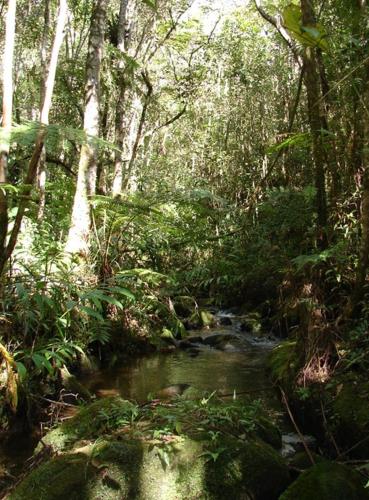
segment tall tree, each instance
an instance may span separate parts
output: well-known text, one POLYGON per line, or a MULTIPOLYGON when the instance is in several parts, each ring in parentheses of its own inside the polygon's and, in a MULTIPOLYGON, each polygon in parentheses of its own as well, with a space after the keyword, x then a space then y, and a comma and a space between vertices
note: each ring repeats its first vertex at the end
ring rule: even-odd
POLYGON ((28 198, 32 190, 37 172, 37 168, 44 146, 47 133, 47 126, 49 122, 49 114, 51 106, 58 58, 64 35, 64 30, 67 14, 67 4, 66 0, 60 0, 55 36, 48 68, 48 74, 45 85, 44 99, 40 119, 40 128, 37 135, 35 147, 29 163, 27 173, 24 182, 25 186, 22 197, 19 202, 18 208, 14 223, 9 239, 0 256, 0 276, 2 273, 6 263, 13 253, 18 237, 20 231, 23 218, 28 202, 28 198))
POLYGON ((8 203, 5 189, 1 186, 7 183, 7 170, 8 158, 10 147, 10 141, 12 122, 13 96, 13 63, 15 36, 16 0, 9 0, 8 5, 8 9, 6 17, 6 27, 5 44, 3 60, 3 101, 2 128, 0 142, 0 254, 4 254, 8 225, 8 203))
POLYGON ((89 196, 94 195, 96 190, 97 161, 98 149, 96 142, 99 132, 100 88, 100 72, 104 42, 104 36, 107 8, 109 0, 96 0, 92 14, 86 66, 85 108, 84 115, 84 130, 86 134, 86 142, 82 145, 78 170, 77 186, 75 194, 70 228, 65 248, 68 253, 74 254, 87 255, 89 250, 88 242, 91 220, 89 196))
MULTIPOLYGON (((305 46, 303 58, 304 64, 304 78, 307 94, 309 122, 312 136, 313 156, 315 167, 315 182, 317 193, 318 234, 318 242, 320 247, 323 248, 327 246, 327 221, 328 217, 327 210, 327 202, 325 180, 325 157, 322 131, 323 127, 323 123, 321 111, 322 104, 321 99, 322 95, 320 89, 319 70, 316 53, 316 48, 308 45, 305 46)), ((301 0, 302 24, 306 27, 313 28, 317 25, 311 0, 301 0)))
MULTIPOLYGON (((40 100, 40 113, 41 113, 46 90, 47 70, 47 50, 50 27, 50 0, 45 0, 44 11, 44 24, 40 49, 41 69, 42 73, 41 77, 40 100)), ((44 146, 38 165, 37 182, 40 198, 39 202, 38 219, 42 220, 44 214, 46 198, 46 172, 45 168, 46 158, 46 150, 44 146)))

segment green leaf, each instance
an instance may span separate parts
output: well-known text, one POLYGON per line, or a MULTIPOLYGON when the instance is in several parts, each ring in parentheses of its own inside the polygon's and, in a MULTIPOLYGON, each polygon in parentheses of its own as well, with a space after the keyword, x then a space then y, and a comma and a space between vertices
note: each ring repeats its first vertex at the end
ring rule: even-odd
POLYGON ((143 3, 155 11, 157 10, 157 0, 142 0, 143 3))
POLYGON ((289 4, 283 11, 283 23, 285 27, 290 33, 293 38, 305 46, 318 47, 323 50, 328 50, 327 33, 324 27, 320 24, 306 26, 302 24, 302 15, 300 7, 294 4, 289 4))
POLYGON ((16 362, 16 366, 20 381, 24 381, 27 376, 28 372, 26 367, 25 366, 22 362, 16 362))
POLYGON ((81 306, 79 307, 80 311, 85 312, 87 315, 96 319, 103 322, 104 320, 103 316, 99 313, 91 308, 87 306, 81 306))

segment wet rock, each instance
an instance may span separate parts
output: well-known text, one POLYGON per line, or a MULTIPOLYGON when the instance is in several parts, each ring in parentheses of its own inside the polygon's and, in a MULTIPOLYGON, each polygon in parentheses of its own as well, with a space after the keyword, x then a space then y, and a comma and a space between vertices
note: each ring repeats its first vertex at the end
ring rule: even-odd
POLYGON ((184 349, 189 349, 193 348, 193 347, 203 343, 203 338, 200 336, 191 336, 193 337, 188 337, 187 339, 179 341, 178 346, 179 348, 184 349))
POLYGON ((364 487, 364 482, 362 476, 355 471, 343 465, 326 461, 314 466, 303 472, 295 482, 280 496, 280 500, 311 500, 312 498, 326 500, 369 500, 369 493, 364 487))
POLYGON ((225 326, 231 326, 233 324, 231 318, 227 316, 221 316, 218 321, 220 325, 225 326))
POLYGON ((191 316, 188 320, 183 322, 187 329, 201 329, 199 328, 214 326, 216 323, 216 319, 214 315, 210 312, 206 310, 196 310, 191 316))
POLYGON ((218 333, 210 335, 209 335, 203 338, 203 343, 212 347, 218 347, 222 344, 229 341, 238 340, 238 338, 236 335, 229 333, 218 333))
POLYGON ((190 386, 189 384, 183 383, 179 383, 181 384, 176 384, 166 387, 162 389, 157 393, 157 397, 160 399, 169 399, 183 394, 190 386))
POLYGON ((256 432, 257 436, 277 450, 280 450, 282 446, 282 435, 278 427, 272 423, 268 418, 260 417, 257 423, 256 428, 256 432))
MULTIPOLYGON (((74 375, 70 373, 68 369, 65 366, 60 369, 60 374, 61 382, 64 388, 69 392, 85 400, 86 401, 90 401, 92 396, 88 389, 80 382, 77 379, 74 375)), ((75 400, 74 396, 72 398, 72 402, 76 401, 75 400)), ((66 398, 63 399, 66 401, 66 398)))
POLYGON ((332 395, 333 401, 334 425, 333 430, 340 446, 344 448, 351 448, 353 444, 362 443, 353 450, 353 456, 359 458, 367 458, 369 451, 369 443, 367 439, 369 431, 369 382, 358 378, 350 375, 337 381, 334 395, 332 395))
POLYGON ((240 324, 240 329, 242 332, 251 333, 254 335, 260 335, 262 330, 262 328, 260 316, 258 313, 252 313, 247 316, 243 318, 240 324))
POLYGON ((187 296, 183 296, 181 297, 177 297, 174 301, 174 308, 178 316, 182 317, 183 318, 189 318, 194 312, 197 307, 196 300, 191 297, 187 296))
MULTIPOLYGON (((305 450, 304 444, 298 434, 292 433, 282 435, 282 447, 281 454, 286 458, 293 456, 297 453, 305 450)), ((306 444, 308 448, 312 451, 316 450, 317 446, 316 440, 313 436, 305 435, 303 437, 306 444)))
MULTIPOLYGON (((292 467, 298 470, 302 471, 308 469, 312 467, 312 463, 310 458, 306 452, 307 451, 301 451, 303 452, 298 452, 289 462, 290 467, 292 467)), ((325 458, 321 456, 314 452, 310 452, 311 455, 315 463, 315 464, 320 463, 327 460, 325 458)))
POLYGON ((79 354, 79 369, 82 375, 87 375, 98 372, 100 368, 98 359, 95 356, 89 355, 84 352, 79 354))

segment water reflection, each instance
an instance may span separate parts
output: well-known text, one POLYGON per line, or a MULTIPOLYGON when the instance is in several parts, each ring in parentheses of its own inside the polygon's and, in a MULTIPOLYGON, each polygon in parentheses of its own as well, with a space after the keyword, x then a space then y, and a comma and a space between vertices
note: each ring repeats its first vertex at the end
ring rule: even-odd
POLYGON ((248 392, 254 397, 270 400, 274 398, 271 392, 267 395, 265 389, 270 386, 265 370, 265 359, 269 351, 264 347, 248 346, 247 350, 235 352, 225 352, 211 348, 202 347, 194 358, 188 351, 178 351, 173 354, 165 354, 159 353, 129 361, 111 370, 104 371, 85 381, 91 391, 102 395, 119 394, 126 398, 141 401, 148 399, 149 395, 156 393, 165 387, 177 384, 189 384, 193 387, 203 391, 217 391, 221 394, 243 393, 248 392))

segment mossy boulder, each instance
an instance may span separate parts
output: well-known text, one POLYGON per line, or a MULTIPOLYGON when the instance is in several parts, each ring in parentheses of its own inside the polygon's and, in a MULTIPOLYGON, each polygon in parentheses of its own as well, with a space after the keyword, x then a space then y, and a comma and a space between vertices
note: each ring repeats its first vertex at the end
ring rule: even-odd
POLYGON ((261 318, 259 313, 251 313, 246 316, 247 317, 242 318, 242 320, 240 326, 241 331, 250 333, 257 336, 261 334, 262 333, 262 329, 261 318))
MULTIPOLYGON (((295 454, 289 462, 290 467, 301 471, 308 469, 312 467, 312 463, 310 458, 306 452, 307 451, 302 451, 295 454)), ((315 464, 320 463, 326 461, 326 459, 314 452, 310 451, 310 454, 313 459, 315 464)))
POLYGON ((203 442, 179 438, 164 446, 144 443, 138 440, 132 441, 99 441, 86 447, 84 452, 69 453, 52 459, 34 470, 16 489, 10 497, 11 500, 49 500, 76 499, 85 500, 111 499, 164 500, 199 499, 220 500, 226 498, 241 498, 257 500, 275 500, 289 483, 289 474, 287 468, 278 454, 272 448, 261 441, 250 441, 245 444, 233 439, 225 451, 221 452, 217 460, 210 459, 203 442))
POLYGON ((187 322, 189 329, 200 329, 200 328, 213 326, 216 324, 216 320, 213 314, 210 312, 206 310, 196 310, 190 317, 187 322))
POLYGON ((272 447, 259 440, 251 440, 244 445, 228 443, 227 452, 220 455, 216 462, 208 465, 206 472, 206 482, 210 498, 223 499, 227 498, 238 499, 269 500, 277 499, 280 494, 290 482, 289 472, 282 458, 272 447))
POLYGON ((12 500, 66 500, 80 500, 88 497, 86 485, 86 478, 90 477, 93 471, 86 455, 82 454, 72 454, 54 458, 38 467, 25 479, 21 483, 9 497, 12 500))
POLYGON ((353 377, 347 377, 343 380, 337 380, 333 402, 333 423, 335 436, 342 448, 348 449, 360 442, 363 442, 352 451, 353 456, 360 458, 367 458, 369 451, 369 441, 366 439, 369 432, 369 382, 360 380, 353 377))
POLYGON ((280 500, 310 500, 313 498, 317 500, 369 500, 369 492, 363 487, 363 478, 355 471, 343 465, 326 461, 314 466, 302 473, 296 481, 280 496, 280 500))
POLYGON ((274 448, 278 450, 282 449, 282 435, 278 427, 275 425, 268 419, 262 416, 261 416, 258 421, 256 425, 256 435, 265 442, 272 446, 274 448))
POLYGON ((279 446, 279 434, 267 418, 255 413, 254 407, 227 405, 219 401, 208 407, 198 402, 180 398, 167 406, 139 407, 119 397, 112 397, 96 401, 82 409, 79 414, 65 422, 45 436, 41 448, 58 455, 33 470, 16 489, 11 498, 18 500, 98 499, 178 500, 183 499, 208 499, 241 498, 257 500, 274 500, 287 487, 290 481, 288 468, 276 450, 260 438, 261 437, 275 446, 279 446), (199 420, 204 420, 208 414, 226 424, 213 437, 205 425, 199 429, 199 420), (250 424, 243 429, 239 414, 255 419, 255 427, 250 424), (167 429, 171 422, 175 422, 172 432, 167 429))
POLYGON ((44 446, 50 447, 52 452, 59 452, 71 449, 76 442, 81 440, 94 438, 103 432, 110 417, 110 415, 114 415, 116 410, 132 404, 119 397, 109 397, 97 400, 91 404, 81 409, 77 415, 66 421, 56 428, 52 430, 43 437, 42 442, 36 449, 36 452, 40 451, 44 446))

